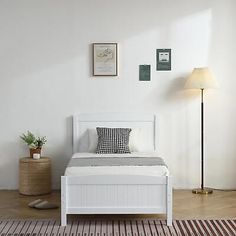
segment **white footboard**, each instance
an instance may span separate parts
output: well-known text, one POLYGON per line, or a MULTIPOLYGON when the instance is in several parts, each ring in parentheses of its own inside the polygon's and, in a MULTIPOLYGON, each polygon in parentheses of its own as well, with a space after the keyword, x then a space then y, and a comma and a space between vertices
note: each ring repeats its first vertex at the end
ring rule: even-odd
POLYGON ((170 176, 163 176, 159 177, 153 176, 114 176, 61 176, 61 224, 66 226, 67 218, 67 214, 167 214, 167 224, 172 225, 172 182, 170 176))

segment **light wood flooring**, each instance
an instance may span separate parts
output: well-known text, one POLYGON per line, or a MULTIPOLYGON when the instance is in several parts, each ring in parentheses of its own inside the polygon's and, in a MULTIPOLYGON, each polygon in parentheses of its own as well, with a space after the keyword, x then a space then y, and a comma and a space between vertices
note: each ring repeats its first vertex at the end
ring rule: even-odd
MULTIPOLYGON (((236 218, 236 191, 216 191, 211 195, 196 195, 191 193, 191 190, 175 190, 174 193, 173 209, 174 219, 220 219, 222 218, 227 219, 236 218)), ((36 196, 27 196, 21 195, 16 191, 10 191, 0 190, 0 218, 43 218, 47 219, 51 218, 55 218, 59 219, 60 215, 60 209, 48 210, 42 210, 32 209, 27 206, 28 203, 34 200, 39 199, 44 199, 57 204, 60 205, 60 191, 55 191, 48 195, 36 196)), ((92 216, 82 216, 85 217, 94 217, 92 216)), ((100 216, 103 217, 110 217, 108 216, 100 216)), ((164 216, 157 216, 162 218, 164 216)), ((76 216, 69 216, 72 217, 78 217, 76 216)))

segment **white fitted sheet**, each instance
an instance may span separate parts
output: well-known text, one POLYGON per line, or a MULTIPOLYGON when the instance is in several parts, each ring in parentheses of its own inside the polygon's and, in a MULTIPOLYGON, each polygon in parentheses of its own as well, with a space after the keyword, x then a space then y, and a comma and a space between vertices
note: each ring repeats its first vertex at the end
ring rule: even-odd
MULTIPOLYGON (((65 175, 68 176, 78 176, 99 175, 135 175, 156 176, 165 176, 169 175, 169 171, 167 167, 165 166, 94 166, 82 167, 77 166, 73 167, 67 167, 65 171, 65 175)), ((82 158, 99 157, 114 157, 122 155, 122 157, 153 157, 157 157, 157 153, 155 152, 133 152, 135 153, 125 154, 106 154, 84 153, 76 153, 71 157, 73 158, 77 158, 84 157, 82 158)))

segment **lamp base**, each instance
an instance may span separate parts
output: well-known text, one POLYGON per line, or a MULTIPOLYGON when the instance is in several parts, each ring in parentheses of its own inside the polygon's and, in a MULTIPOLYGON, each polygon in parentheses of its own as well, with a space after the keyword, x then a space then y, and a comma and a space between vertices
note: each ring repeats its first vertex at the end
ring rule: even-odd
POLYGON ((204 189, 200 188, 196 188, 198 189, 194 189, 193 188, 192 193, 196 194, 200 194, 205 195, 214 193, 213 192, 213 190, 209 188, 202 188, 204 189))

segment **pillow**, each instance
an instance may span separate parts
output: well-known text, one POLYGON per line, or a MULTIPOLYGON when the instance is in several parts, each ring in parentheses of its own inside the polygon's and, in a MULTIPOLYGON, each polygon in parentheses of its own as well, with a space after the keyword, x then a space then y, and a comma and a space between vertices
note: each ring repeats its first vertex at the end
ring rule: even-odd
POLYGON ((109 128, 97 127, 98 142, 97 146, 96 153, 102 154, 103 153, 130 153, 129 144, 129 135, 131 131, 131 129, 127 128, 109 128))
POLYGON ((132 128, 131 133, 130 131, 129 147, 131 152, 138 152, 142 151, 142 143, 141 139, 142 141, 141 134, 141 128, 132 128))
MULTIPOLYGON (((143 143, 139 140, 141 140, 141 128, 132 128, 131 133, 130 131, 129 142, 129 146, 130 152, 137 152, 142 151, 141 144, 143 143)), ((92 129, 88 129, 89 143, 89 145, 88 152, 95 153, 97 148, 98 141, 98 137, 97 132, 95 128, 90 128, 92 129)))

